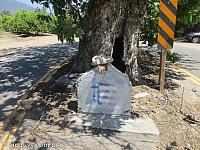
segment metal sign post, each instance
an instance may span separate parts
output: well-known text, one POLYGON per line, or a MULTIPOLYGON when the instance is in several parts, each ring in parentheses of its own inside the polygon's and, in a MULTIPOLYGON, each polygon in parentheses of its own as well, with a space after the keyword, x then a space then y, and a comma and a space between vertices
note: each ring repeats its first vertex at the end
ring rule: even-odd
POLYGON ((160 0, 160 8, 159 19, 158 36, 157 40, 158 48, 159 49, 161 50, 160 61, 160 72, 159 79, 160 87, 160 91, 162 91, 164 90, 165 80, 165 72, 166 50, 169 49, 173 49, 174 33, 176 22, 176 17, 178 0, 160 0))

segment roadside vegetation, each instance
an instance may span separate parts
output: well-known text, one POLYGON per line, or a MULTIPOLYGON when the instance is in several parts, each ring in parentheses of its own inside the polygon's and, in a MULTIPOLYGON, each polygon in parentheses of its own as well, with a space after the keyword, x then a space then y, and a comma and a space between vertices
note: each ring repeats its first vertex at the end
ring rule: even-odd
POLYGON ((166 56, 166 60, 169 61, 173 63, 179 62, 181 59, 181 55, 175 52, 168 51, 166 56))
POLYGON ((53 19, 53 16, 50 15, 44 11, 39 9, 33 12, 32 12, 24 10, 16 11, 13 15, 8 11, 4 11, 1 13, 0 20, 0 30, 3 30, 9 32, 20 34, 30 34, 37 35, 45 33, 54 33, 56 25, 56 20, 53 19))
MULTIPOLYGON (((55 6, 53 5, 54 11, 55 9, 54 15, 48 13, 43 10, 39 9, 33 12, 29 12, 24 10, 17 11, 12 15, 8 10, 4 10, 0 15, 0 31, 6 31, 19 34, 32 34, 36 35, 46 33, 54 33, 58 35, 59 40, 63 41, 65 40, 68 42, 73 42, 75 37, 81 38, 83 35, 83 31, 81 25, 80 26, 81 21, 77 15, 70 11, 64 13, 56 7, 61 3, 56 2, 55 6)), ((175 36, 179 38, 184 36, 185 33, 191 31, 200 30, 200 15, 199 17, 200 9, 200 0, 180 0, 178 4, 177 15, 176 34, 175 36)), ((160 0, 148 0, 147 11, 145 22, 140 34, 141 40, 148 41, 149 46, 153 46, 157 40, 157 31, 159 11, 159 4, 160 0)), ((81 15, 85 15, 85 9, 88 3, 80 1, 80 6, 81 5, 80 9, 81 15)), ((45 1, 40 3, 46 6, 45 7, 49 6, 49 1, 45 1)))
MULTIPOLYGON (((177 20, 175 32, 175 36, 176 38, 180 38, 184 36, 186 32, 192 32, 190 31, 196 32, 200 30, 200 1, 198 0, 179 0, 177 12, 177 20)), ((144 25, 141 31, 141 40, 148 41, 149 45, 150 46, 151 46, 157 42, 158 23, 159 11, 159 6, 160 0, 148 0, 147 10, 147 14, 144 25)))
POLYGON ((41 35, 44 33, 50 33, 57 34, 59 38, 60 33, 61 33, 65 33, 65 35, 66 36, 62 37, 62 34, 60 40, 62 41, 62 38, 66 39, 66 41, 71 42, 73 42, 75 37, 79 37, 83 34, 80 28, 76 22, 76 25, 73 21, 73 17, 66 15, 66 17, 64 21, 62 19, 62 27, 57 25, 61 22, 55 16, 44 11, 44 10, 39 9, 33 12, 31 11, 21 10, 17 11, 13 14, 6 10, 0 13, 0 32, 3 31, 9 32, 17 34, 34 35, 41 35))

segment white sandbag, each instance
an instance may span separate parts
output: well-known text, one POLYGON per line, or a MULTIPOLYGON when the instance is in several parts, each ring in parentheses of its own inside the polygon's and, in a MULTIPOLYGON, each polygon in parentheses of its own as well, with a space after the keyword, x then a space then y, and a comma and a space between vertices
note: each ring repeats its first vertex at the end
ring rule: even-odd
POLYGON ((131 110, 131 97, 132 87, 128 77, 126 74, 124 74, 118 70, 112 65, 108 63, 108 73, 104 75, 100 74, 97 68, 92 69, 92 70, 85 73, 78 79, 78 87, 77 91, 78 97, 78 105, 79 109, 83 112, 92 113, 115 114, 123 114, 126 112, 131 110))

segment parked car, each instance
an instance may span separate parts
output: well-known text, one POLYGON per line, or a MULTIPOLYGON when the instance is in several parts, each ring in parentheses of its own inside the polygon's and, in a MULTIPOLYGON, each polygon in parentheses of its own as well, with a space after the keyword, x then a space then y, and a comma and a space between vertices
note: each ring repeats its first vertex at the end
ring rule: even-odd
POLYGON ((200 32, 192 32, 187 34, 186 33, 185 39, 191 42, 196 43, 200 42, 200 32))

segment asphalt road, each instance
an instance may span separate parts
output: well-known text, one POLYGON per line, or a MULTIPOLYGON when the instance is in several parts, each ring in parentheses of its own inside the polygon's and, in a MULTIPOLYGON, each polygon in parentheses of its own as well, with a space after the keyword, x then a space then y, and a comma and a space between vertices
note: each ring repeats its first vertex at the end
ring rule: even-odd
POLYGON ((196 44, 184 42, 176 42, 175 41, 174 46, 172 51, 176 52, 180 54, 181 54, 181 61, 177 63, 178 65, 179 66, 183 68, 195 76, 199 78, 200 78, 200 44, 196 44))
POLYGON ((66 58, 66 56, 72 55, 76 51, 76 47, 71 45, 63 44, 50 44, 46 46, 28 47, 24 48, 20 47, 17 48, 7 49, 9 51, 15 51, 11 55, 1 56, 0 59, 0 120, 3 119, 14 109, 17 102, 27 89, 32 85, 54 65, 59 62, 60 62, 66 58))

